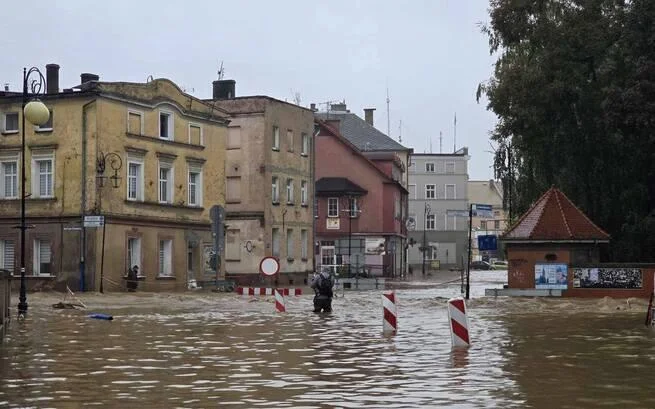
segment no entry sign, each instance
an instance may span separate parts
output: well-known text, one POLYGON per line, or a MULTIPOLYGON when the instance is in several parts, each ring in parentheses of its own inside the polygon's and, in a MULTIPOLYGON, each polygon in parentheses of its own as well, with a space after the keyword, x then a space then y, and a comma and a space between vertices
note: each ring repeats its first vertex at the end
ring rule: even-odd
POLYGON ((277 274, 279 271, 280 266, 278 260, 273 257, 266 257, 261 260, 260 265, 260 272, 265 275, 270 276, 277 274))

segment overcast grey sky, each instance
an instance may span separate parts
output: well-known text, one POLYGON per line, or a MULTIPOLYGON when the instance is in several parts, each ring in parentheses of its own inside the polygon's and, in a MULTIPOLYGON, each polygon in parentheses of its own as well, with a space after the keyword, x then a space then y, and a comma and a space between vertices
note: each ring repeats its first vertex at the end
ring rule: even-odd
POLYGON ((354 0, 305 1, 285 0, 274 2, 250 0, 226 1, 125 1, 97 2, 85 0, 62 0, 55 2, 34 2, 32 8, 21 2, 3 3, 3 29, 0 83, 9 83, 12 90, 19 90, 23 65, 44 67, 49 62, 60 64, 60 88, 78 85, 80 72, 93 72, 106 81, 145 81, 149 75, 169 78, 197 97, 211 97, 211 82, 216 79, 218 64, 223 61, 227 79, 236 79, 236 95, 262 94, 293 101, 295 93, 299 93, 302 105, 345 99, 349 109, 363 117, 363 108, 375 107, 375 127, 387 132, 386 89, 388 85, 390 97, 391 136, 398 140, 400 119, 402 123, 402 143, 418 152, 429 151, 429 140, 432 136, 433 152, 439 153, 439 132, 443 131, 443 152, 453 152, 453 116, 457 112, 457 147, 470 146, 470 179, 487 179, 493 176, 488 135, 496 121, 496 117, 475 100, 476 85, 491 75, 494 58, 489 55, 487 39, 480 33, 478 23, 488 21, 487 0, 426 0, 422 1, 354 0))

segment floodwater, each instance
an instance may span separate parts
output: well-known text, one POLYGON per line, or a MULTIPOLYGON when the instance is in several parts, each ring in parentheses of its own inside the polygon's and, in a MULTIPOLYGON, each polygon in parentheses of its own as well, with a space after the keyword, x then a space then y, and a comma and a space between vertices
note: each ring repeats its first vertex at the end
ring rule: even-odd
POLYGON ((459 282, 437 285, 434 281, 405 285, 397 289, 399 332, 393 337, 382 336, 381 291, 347 292, 334 300, 334 312, 328 316, 310 313, 312 296, 287 297, 287 313, 276 313, 270 297, 244 297, 233 294, 85 294, 80 297, 89 308, 85 311, 52 309, 50 305, 62 299, 60 295, 30 294, 30 312, 25 322, 13 321, 0 348, 0 407, 69 408, 83 407, 194 408, 226 407, 245 408, 437 408, 654 408, 655 400, 651 385, 655 384, 655 334, 644 326, 646 303, 640 300, 495 299, 483 297, 485 287, 500 286, 506 280, 502 272, 475 272, 471 299, 468 304, 472 346, 468 349, 452 351, 447 318, 446 299, 460 294, 459 282), (113 322, 87 318, 89 311, 113 314, 113 322))

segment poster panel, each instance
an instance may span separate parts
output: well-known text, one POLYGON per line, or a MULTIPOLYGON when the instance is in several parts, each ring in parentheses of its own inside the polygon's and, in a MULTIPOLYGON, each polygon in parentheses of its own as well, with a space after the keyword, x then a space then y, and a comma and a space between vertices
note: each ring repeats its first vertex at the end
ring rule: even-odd
POLYGON ((643 285, 643 278, 642 271, 637 268, 573 268, 574 283, 574 287, 579 288, 600 288, 623 289, 640 289, 643 285))
POLYGON ((568 266, 565 264, 535 264, 535 289, 567 289, 568 279, 567 281, 568 266))

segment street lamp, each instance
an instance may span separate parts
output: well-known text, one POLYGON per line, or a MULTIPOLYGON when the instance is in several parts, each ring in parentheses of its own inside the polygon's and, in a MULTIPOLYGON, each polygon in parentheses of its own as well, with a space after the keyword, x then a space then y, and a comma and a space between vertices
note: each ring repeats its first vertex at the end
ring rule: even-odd
POLYGON ((50 117, 49 109, 39 100, 34 97, 45 91, 44 86, 46 82, 44 77, 37 67, 33 67, 28 70, 24 67, 23 77, 22 110, 23 110, 22 121, 21 158, 21 210, 20 219, 21 241, 21 251, 20 270, 21 276, 18 309, 19 316, 25 316, 27 312, 28 308, 26 293, 25 260, 26 253, 25 246, 27 225, 26 227, 25 202, 26 197, 25 188, 26 181, 25 160, 25 120, 29 121, 31 124, 39 126, 47 123, 50 117), (30 80, 31 75, 35 75, 35 79, 30 80), (30 87, 31 93, 28 93, 28 82, 30 87), (29 100, 31 95, 32 100, 29 100))
POLYGON ((429 204, 425 202, 424 213, 424 228, 422 252, 423 252, 422 267, 422 275, 425 276, 426 272, 426 263, 427 241, 426 237, 427 227, 427 217, 432 214, 431 213, 431 208, 429 204))
MULTIPOLYGON (((108 161, 113 173, 113 175, 109 177, 112 183, 112 188, 119 188, 121 177, 119 176, 119 172, 122 167, 122 160, 119 154, 112 152, 107 153, 99 152, 96 164, 96 177, 99 188, 104 187, 104 182, 106 178, 104 175, 108 161)), ((100 293, 104 293, 104 288, 103 284, 104 280, 104 260, 105 248, 106 226, 106 221, 105 219, 102 225, 103 229, 102 238, 101 261, 100 272, 100 293)), ((102 190, 100 189, 100 206, 102 206, 102 190)), ((101 207, 98 212, 102 213, 101 207)))

